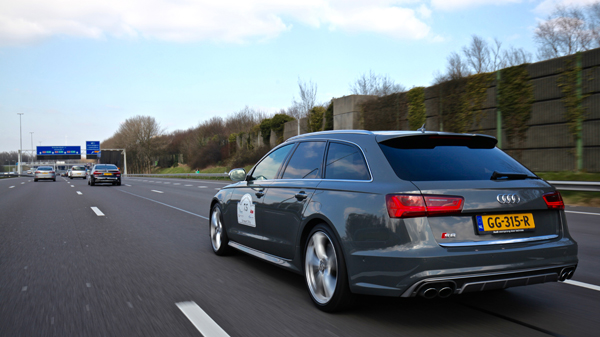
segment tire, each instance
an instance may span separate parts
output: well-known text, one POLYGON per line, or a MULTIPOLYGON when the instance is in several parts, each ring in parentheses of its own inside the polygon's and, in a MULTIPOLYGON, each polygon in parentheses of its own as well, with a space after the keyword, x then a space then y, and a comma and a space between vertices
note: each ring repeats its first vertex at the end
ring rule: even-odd
POLYGON ((93 186, 95 186, 95 183, 93 177, 90 181, 90 185, 93 186))
POLYGON ((117 186, 121 186, 121 181, 119 180, 116 184, 117 186))
POLYGON ((55 179, 54 177, 53 182, 56 182, 56 178, 55 179))
POLYGON ((34 179, 34 182, 37 182, 38 180, 39 179, 34 179))
POLYGON ((68 177, 72 180, 74 178, 72 177, 68 177))
POLYGON ((222 212, 220 204, 215 204, 211 210, 209 221, 209 232, 211 244, 214 253, 219 256, 223 256, 229 254, 231 249, 228 245, 228 239, 223 220, 222 212))
POLYGON ((350 291, 348 281, 348 276, 345 261, 341 247, 336 237, 330 228, 324 224, 320 224, 312 229, 304 246, 304 269, 305 281, 311 298, 314 304, 321 310, 327 312, 332 312, 341 311, 348 308, 354 303, 355 297, 350 291))

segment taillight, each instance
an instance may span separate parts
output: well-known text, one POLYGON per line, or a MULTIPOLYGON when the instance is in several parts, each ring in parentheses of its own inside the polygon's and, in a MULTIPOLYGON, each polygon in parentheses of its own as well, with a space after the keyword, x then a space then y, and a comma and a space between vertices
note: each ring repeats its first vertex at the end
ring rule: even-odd
POLYGON ((549 210, 550 209, 557 209, 562 210, 565 208, 564 203, 562 199, 562 197, 559 191, 557 191, 553 192, 547 193, 543 195, 543 198, 549 210))
POLYGON ((402 218, 428 216, 443 215, 458 213, 462 212, 464 198, 457 196, 429 195, 424 196, 420 195, 386 195, 386 202, 388 213, 391 218, 402 218))
POLYGON ((37 171, 34 173, 38 174, 36 173, 41 173, 41 171, 37 171))
POLYGON ((55 172, 56 171, 51 171, 48 173, 54 174, 55 172))
POLYGON ((122 174, 120 172, 116 172, 115 174, 116 176, 120 176, 122 174))
POLYGON ((93 174, 94 175, 101 175, 102 173, 98 171, 94 171, 93 174))

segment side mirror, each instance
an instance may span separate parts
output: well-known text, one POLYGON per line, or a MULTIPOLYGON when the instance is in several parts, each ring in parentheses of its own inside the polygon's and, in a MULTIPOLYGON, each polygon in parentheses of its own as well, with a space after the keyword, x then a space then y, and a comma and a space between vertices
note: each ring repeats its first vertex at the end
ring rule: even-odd
POLYGON ((241 168, 237 168, 231 170, 228 175, 232 181, 241 181, 245 180, 246 176, 246 172, 245 169, 241 168))

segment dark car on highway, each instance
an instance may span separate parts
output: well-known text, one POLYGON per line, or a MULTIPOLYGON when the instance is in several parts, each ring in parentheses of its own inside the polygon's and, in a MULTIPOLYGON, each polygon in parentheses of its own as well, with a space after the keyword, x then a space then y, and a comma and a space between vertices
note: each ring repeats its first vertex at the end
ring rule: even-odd
POLYGON ((213 251, 220 256, 234 248, 304 276, 311 299, 323 311, 341 310, 351 304, 356 294, 404 297, 444 298, 459 294, 565 280, 571 278, 578 264, 577 245, 569 233, 561 195, 555 188, 498 148, 496 139, 485 135, 419 131, 369 131, 348 130, 311 133, 291 138, 268 153, 247 174, 244 169, 233 169, 229 175, 236 183, 226 186, 215 195, 210 206, 209 232, 213 251))
POLYGON ((121 173, 117 166, 112 164, 97 164, 91 170, 87 180, 89 185, 94 186, 100 183, 110 183, 113 185, 121 186, 121 173))
POLYGON ((39 180, 51 180, 56 181, 56 173, 53 167, 49 166, 40 166, 35 170, 34 177, 34 182, 36 182, 39 180))

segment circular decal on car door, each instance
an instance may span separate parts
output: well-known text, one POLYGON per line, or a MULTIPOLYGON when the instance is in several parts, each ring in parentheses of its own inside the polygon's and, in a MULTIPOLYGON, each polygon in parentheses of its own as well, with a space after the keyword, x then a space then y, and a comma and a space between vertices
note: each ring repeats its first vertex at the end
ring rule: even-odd
POLYGON ((255 206, 253 203, 251 194, 245 194, 240 200, 237 207, 237 215, 239 224, 253 227, 256 227, 255 216, 255 206))

